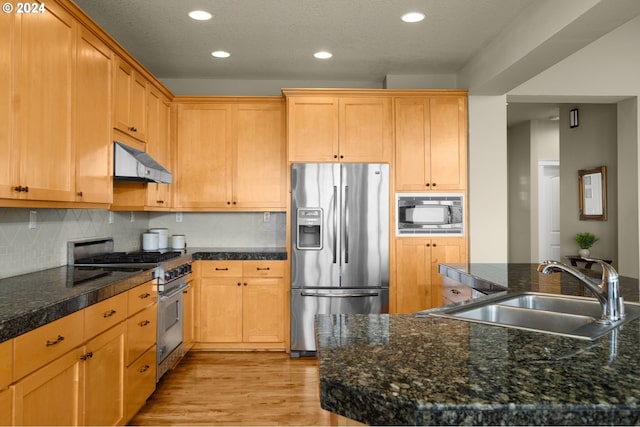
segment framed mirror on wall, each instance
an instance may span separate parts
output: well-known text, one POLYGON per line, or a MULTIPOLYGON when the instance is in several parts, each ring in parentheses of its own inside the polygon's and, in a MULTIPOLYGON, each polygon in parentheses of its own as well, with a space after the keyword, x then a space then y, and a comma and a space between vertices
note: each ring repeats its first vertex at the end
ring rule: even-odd
POLYGON ((607 186, 606 179, 606 166, 599 167, 590 169, 582 169, 578 171, 579 179, 579 210, 580 220, 588 220, 607 221, 607 203, 606 190, 607 186))

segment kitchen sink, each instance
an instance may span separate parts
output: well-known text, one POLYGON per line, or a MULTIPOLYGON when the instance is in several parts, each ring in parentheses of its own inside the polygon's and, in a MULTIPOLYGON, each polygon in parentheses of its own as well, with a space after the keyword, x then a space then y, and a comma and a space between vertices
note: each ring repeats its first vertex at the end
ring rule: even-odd
POLYGON ((618 322, 610 323, 602 323, 597 321, 601 314, 600 304, 596 299, 592 298, 530 292, 503 295, 449 308, 433 311, 417 313, 416 317, 434 316, 546 333, 588 340, 593 340, 629 321, 640 317, 640 304, 634 303, 624 303, 626 317, 618 322))

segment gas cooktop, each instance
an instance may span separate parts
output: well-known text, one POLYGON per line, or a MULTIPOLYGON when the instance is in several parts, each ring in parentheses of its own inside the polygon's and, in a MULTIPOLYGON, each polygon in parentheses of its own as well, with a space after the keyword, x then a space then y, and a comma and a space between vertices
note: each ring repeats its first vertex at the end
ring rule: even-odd
POLYGON ((136 252, 116 252, 94 255, 74 260, 74 265, 88 265, 111 264, 146 263, 158 263, 180 256, 181 252, 176 251, 162 252, 155 252, 140 251, 136 252))

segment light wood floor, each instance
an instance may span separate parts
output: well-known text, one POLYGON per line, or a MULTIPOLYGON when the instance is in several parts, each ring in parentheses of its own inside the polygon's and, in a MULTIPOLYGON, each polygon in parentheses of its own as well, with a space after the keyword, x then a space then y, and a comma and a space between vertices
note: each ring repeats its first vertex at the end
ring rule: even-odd
POLYGON ((313 358, 291 359, 287 353, 267 352, 192 352, 188 353, 178 366, 163 377, 156 390, 138 414, 131 421, 131 425, 259 425, 263 426, 278 425, 330 425, 336 422, 329 412, 321 409, 319 401, 319 385, 317 360, 313 358))

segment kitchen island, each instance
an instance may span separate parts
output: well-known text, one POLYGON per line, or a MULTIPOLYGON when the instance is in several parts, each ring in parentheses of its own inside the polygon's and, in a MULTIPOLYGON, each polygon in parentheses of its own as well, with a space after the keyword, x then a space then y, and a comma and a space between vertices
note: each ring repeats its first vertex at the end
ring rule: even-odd
MULTIPOLYGON (((592 341, 442 318, 407 315, 325 315, 317 319, 317 335, 322 407, 347 418, 373 425, 487 425, 514 424, 597 425, 614 424, 631 425, 640 423, 640 320, 631 321, 611 333, 592 341)), ((573 295, 590 295, 578 281, 566 273, 544 275, 536 271, 537 264, 463 264, 440 266, 443 275, 462 283, 480 288, 502 286, 511 291, 535 291, 573 295)), ((640 301, 638 280, 622 277, 621 292, 626 301, 640 301)))

